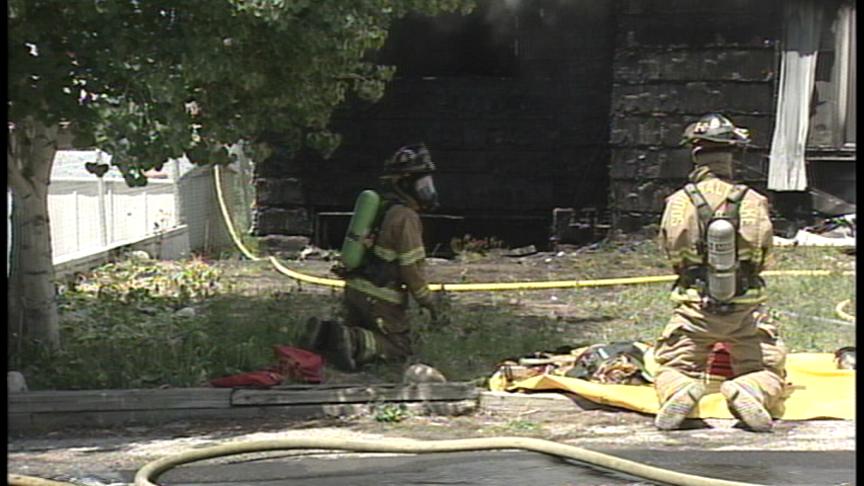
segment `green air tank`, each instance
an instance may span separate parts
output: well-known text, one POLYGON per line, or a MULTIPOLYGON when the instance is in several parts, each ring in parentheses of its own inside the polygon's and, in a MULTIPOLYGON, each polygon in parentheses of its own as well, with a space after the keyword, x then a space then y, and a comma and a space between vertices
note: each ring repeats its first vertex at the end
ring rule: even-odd
POLYGON ((367 248, 366 239, 373 228, 380 207, 381 199, 377 192, 370 190, 364 190, 358 196, 355 203, 353 214, 349 223, 341 252, 341 260, 347 271, 355 270, 363 263, 367 248))

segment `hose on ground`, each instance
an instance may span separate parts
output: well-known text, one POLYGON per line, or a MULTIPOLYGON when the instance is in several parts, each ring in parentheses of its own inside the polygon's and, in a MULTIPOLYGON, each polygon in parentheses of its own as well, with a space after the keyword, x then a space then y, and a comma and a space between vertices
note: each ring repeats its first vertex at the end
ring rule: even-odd
POLYGON ((851 315, 845 312, 845 307, 851 303, 851 299, 849 299, 839 302, 835 308, 835 313, 843 319, 850 322, 854 323, 856 320, 854 315, 851 315))
POLYGON ((74 483, 46 479, 37 477, 15 474, 7 474, 7 484, 10 486, 79 486, 74 483))
POLYGON ((183 464, 224 456, 267 451, 299 449, 318 449, 363 452, 392 453, 431 453, 518 449, 536 452, 573 460, 599 467, 666 484, 684 486, 757 486, 753 484, 699 476, 672 471, 566 444, 536 438, 514 437, 493 437, 450 440, 421 441, 410 439, 394 438, 373 440, 349 440, 333 438, 297 438, 243 442, 192 450, 160 459, 147 464, 136 472, 134 486, 156 486, 158 477, 167 471, 183 464))
MULTIPOLYGON (((539 290, 570 288, 596 287, 671 282, 677 279, 677 275, 662 275, 658 276, 648 276, 582 280, 537 281, 523 282, 461 283, 432 283, 428 285, 430 291, 448 291, 455 292, 488 291, 539 290)), ((253 261, 259 261, 263 259, 255 255, 245 246, 236 231, 223 196, 221 185, 221 170, 219 166, 214 166, 214 178, 218 201, 225 225, 235 245, 245 257, 253 261)), ((288 268, 271 255, 268 260, 278 272, 297 281, 332 287, 345 287, 345 280, 308 275, 288 268)), ((854 275, 854 271, 837 272, 828 270, 777 270, 761 272, 761 276, 826 276, 839 274, 846 275, 854 275)))

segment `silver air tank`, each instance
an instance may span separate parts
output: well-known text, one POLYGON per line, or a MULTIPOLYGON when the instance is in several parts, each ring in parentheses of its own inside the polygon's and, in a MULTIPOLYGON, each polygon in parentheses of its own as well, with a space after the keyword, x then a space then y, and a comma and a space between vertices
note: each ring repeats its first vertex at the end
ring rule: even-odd
POLYGON ((722 302, 728 301, 736 295, 736 239, 737 233, 733 224, 728 219, 715 219, 709 225, 706 232, 706 244, 708 256, 708 294, 717 301, 722 302))

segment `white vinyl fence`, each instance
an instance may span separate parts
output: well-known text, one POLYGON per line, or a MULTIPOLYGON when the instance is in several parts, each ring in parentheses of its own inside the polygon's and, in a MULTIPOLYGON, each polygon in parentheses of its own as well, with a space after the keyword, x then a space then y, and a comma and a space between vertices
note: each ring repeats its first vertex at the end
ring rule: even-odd
POLYGON ((48 203, 52 235, 52 248, 55 262, 95 252, 110 246, 133 242, 172 228, 178 225, 175 185, 174 180, 150 180, 147 186, 131 188, 121 179, 102 179, 92 176, 88 178, 69 178, 52 180, 49 190, 48 203))
POLYGON ((53 257, 55 264, 75 259, 102 251, 108 248, 132 243, 177 227, 180 223, 177 199, 178 194, 176 181, 180 172, 180 161, 172 161, 165 164, 165 170, 150 177, 145 187, 129 187, 117 169, 112 167, 100 178, 84 169, 87 162, 110 164, 111 156, 103 152, 92 151, 58 151, 54 162, 48 196, 48 207, 51 229, 53 257))
MULTIPOLYGON (((100 178, 86 171, 86 162, 110 163, 110 155, 93 151, 59 151, 55 159, 48 196, 48 205, 54 264, 64 264, 104 252, 109 249, 171 234, 169 238, 176 240, 177 229, 183 227, 184 251, 173 242, 171 255, 188 255, 189 251, 209 253, 232 249, 233 245, 225 229, 215 192, 212 166, 194 167, 186 158, 167 162, 162 173, 149 174, 147 186, 129 188, 117 169, 113 167, 100 178)), ((223 170, 223 187, 227 201, 240 225, 248 225, 251 188, 252 164, 240 151, 240 161, 223 170)), ((11 192, 7 190, 7 275, 9 264, 13 228, 11 224, 11 192)))

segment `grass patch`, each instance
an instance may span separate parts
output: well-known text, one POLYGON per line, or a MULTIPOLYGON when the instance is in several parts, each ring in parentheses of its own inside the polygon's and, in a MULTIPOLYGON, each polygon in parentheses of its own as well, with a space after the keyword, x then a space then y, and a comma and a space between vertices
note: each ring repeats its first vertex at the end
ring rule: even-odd
MULTIPOLYGON (((38 349, 21 348, 11 351, 10 368, 24 372, 31 389, 80 389, 201 386, 212 378, 261 369, 274 364, 272 346, 295 344, 300 326, 309 316, 338 317, 342 291, 305 285, 301 286, 273 271, 267 263, 230 260, 215 262, 200 260, 169 262, 130 260, 100 267, 77 282, 62 288, 60 298, 62 351, 50 354, 38 349)), ((449 380, 483 380, 502 359, 579 344, 638 340, 652 342, 660 333, 672 313, 668 283, 629 286, 514 292, 448 293, 450 325, 435 326, 414 307, 410 313, 416 334, 416 360, 437 367, 449 380)), ((845 311, 855 314, 855 276, 836 274, 825 277, 768 277, 769 307, 778 312, 779 331, 791 352, 829 352, 855 343, 855 326, 841 323, 834 309, 841 300, 852 299, 845 311)), ((627 243, 606 242, 557 259, 540 256, 535 260, 486 257, 478 262, 454 262, 436 269, 440 281, 456 281, 461 273, 482 281, 490 270, 498 281, 558 279, 670 274, 665 258, 650 241, 627 243)), ((855 257, 831 248, 778 248, 773 252, 771 270, 824 269, 839 271, 854 269, 855 257)), ((401 381, 401 366, 380 364, 367 367, 366 373, 388 382, 401 381)))

